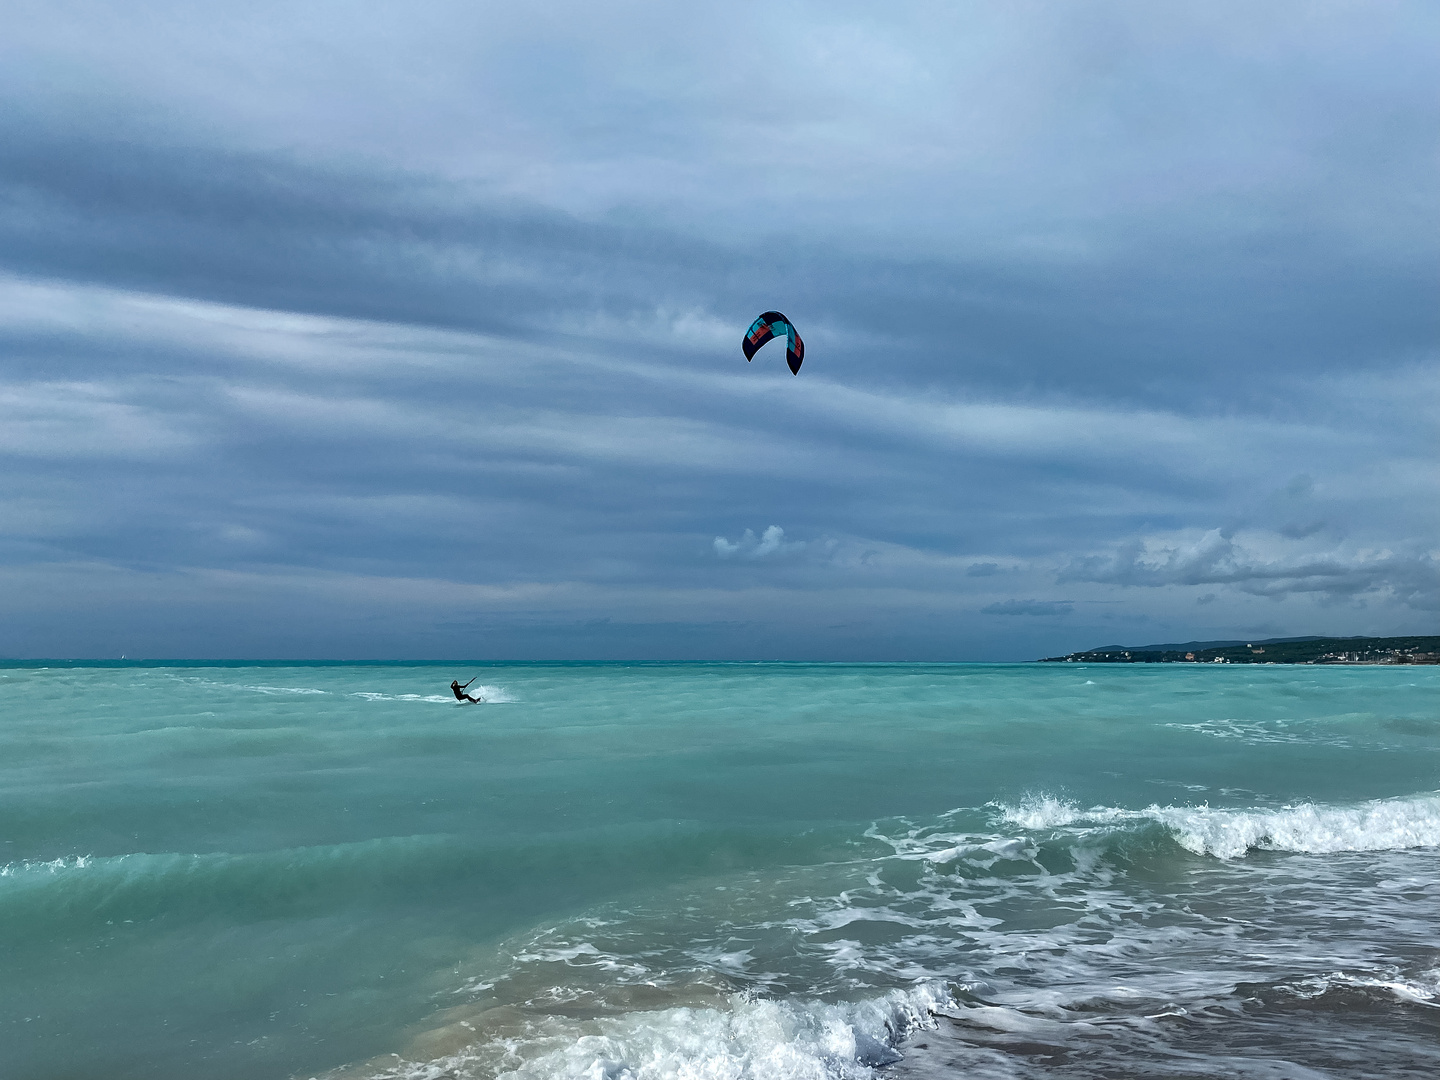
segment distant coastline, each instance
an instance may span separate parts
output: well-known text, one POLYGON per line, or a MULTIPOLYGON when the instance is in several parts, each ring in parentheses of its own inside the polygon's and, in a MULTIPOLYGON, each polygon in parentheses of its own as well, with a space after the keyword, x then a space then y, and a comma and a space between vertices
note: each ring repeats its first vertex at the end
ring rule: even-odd
POLYGON ((1174 645, 1157 645, 1133 647, 1107 646, 1061 656, 1043 658, 1041 662, 1131 663, 1323 664, 1331 665, 1440 664, 1440 636, 1413 636, 1409 637, 1317 637, 1256 640, 1252 642, 1192 642, 1174 645))

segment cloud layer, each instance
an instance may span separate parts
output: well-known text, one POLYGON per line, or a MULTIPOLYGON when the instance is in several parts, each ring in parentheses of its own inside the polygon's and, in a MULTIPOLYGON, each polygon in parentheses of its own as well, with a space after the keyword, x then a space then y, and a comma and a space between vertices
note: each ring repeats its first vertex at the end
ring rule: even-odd
POLYGON ((775 33, 751 34, 742 7, 431 5, 356 20, 323 3, 268 21, 257 7, 31 5, 0 49, 0 81, 11 103, 0 125, 0 300, 0 655, 91 655, 1026 658, 1117 640, 1430 630, 1440 602, 1436 198, 1433 14, 1422 5, 1308 7, 1306 20, 1236 4, 1177 14, 1138 4, 905 6, 882 18, 866 7, 789 5, 754 10, 775 33), (794 316, 810 348, 799 379, 766 353, 745 365, 738 334, 767 306, 794 316))

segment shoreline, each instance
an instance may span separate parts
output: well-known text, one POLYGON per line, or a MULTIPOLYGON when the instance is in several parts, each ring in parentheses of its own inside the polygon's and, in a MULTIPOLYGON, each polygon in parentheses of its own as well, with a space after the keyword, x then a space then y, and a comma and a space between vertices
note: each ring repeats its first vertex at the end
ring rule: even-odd
POLYGON ((1251 642, 1192 642, 1176 645, 1157 645, 1133 647, 1105 646, 1059 656, 1042 658, 1039 662, 1130 663, 1193 663, 1341 666, 1440 665, 1440 636, 1407 636, 1380 638, 1354 637, 1348 638, 1320 637, 1258 640, 1251 642))

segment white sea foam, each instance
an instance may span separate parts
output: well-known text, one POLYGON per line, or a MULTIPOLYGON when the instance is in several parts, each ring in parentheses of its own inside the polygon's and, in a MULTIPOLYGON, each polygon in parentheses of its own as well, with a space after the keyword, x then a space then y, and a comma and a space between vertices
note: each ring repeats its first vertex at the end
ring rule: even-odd
POLYGON ((652 973, 646 966, 632 959, 625 959, 600 949, 588 942, 581 942, 570 945, 538 948, 517 953, 514 959, 517 964, 553 964, 558 963, 573 967, 585 967, 620 974, 630 978, 643 978, 652 973))
MULTIPOLYGON (((282 686, 267 684, 241 684, 217 681, 195 676, 166 675, 176 681, 192 683, 210 689, 221 689, 268 695, 294 695, 301 696, 324 695, 343 692, 303 686, 282 686)), ((400 701, 444 704, 457 702, 452 694, 426 694, 408 693, 394 694, 375 691, 350 691, 347 696, 372 701, 400 701)), ((467 692, 489 704, 508 703, 518 700, 503 686, 485 684, 470 686, 467 692)))
POLYGON ((307 687, 278 686, 267 684, 240 684, 218 681, 198 676, 182 676, 163 672, 163 677, 179 682, 190 683, 210 689, 223 689, 270 695, 324 695, 330 692, 319 688, 307 687))
POLYGON ((1195 852, 1233 859, 1252 849, 1316 853, 1393 850, 1440 846, 1440 796, 1431 795, 1399 799, 1377 800, 1346 808, 1308 803, 1271 810, 1219 810, 1203 808, 1150 807, 1144 814, 1169 825, 1182 845, 1195 852))
POLYGON ((1319 745, 1350 749, 1355 745, 1351 739, 1329 730, 1315 721, 1282 719, 1271 721, 1225 718, 1186 723, 1166 723, 1167 728, 1194 732, 1211 738, 1235 740, 1253 744, 1286 744, 1319 745))
POLYGON ((1085 818, 1085 812, 1072 802, 1047 795, 1032 795, 1025 798, 1018 805, 996 804, 1000 812, 1000 820, 1005 823, 1017 825, 1024 829, 1037 830, 1068 825, 1085 818))
MULTIPOLYGON (((999 861, 1033 862, 1037 852, 1036 847, 1026 839, 1010 837, 985 841, 957 842, 938 848, 925 847, 923 839, 919 845, 899 845, 910 850, 897 850, 897 857, 909 860, 921 859, 936 864, 946 864, 961 859, 986 868, 999 861)), ((947 837, 928 837, 929 842, 952 839, 947 837)))
POLYGON ((23 860, 0 865, 0 877, 14 877, 26 874, 48 873, 52 874, 71 869, 83 869, 89 866, 93 860, 93 856, 77 855, 43 861, 31 860, 23 860))
POLYGON ((727 1007, 681 1007, 628 1013, 589 1021, 554 1015, 514 1028, 485 1031, 480 1023, 455 1025, 476 1033, 475 1043, 442 1057, 423 1061, 396 1059, 393 1064, 373 1063, 372 1080, 437 1080, 441 1077, 473 1078, 497 1076, 523 1080, 819 1080, 872 1080, 878 1068, 902 1059, 896 1045, 907 1032, 936 1026, 931 1011, 954 1007, 947 990, 939 983, 852 1003, 756 999, 732 994, 727 1007))
POLYGON ((1166 825, 1181 845, 1194 852, 1229 859, 1237 858, 1254 849, 1315 854, 1391 850, 1440 846, 1440 793, 1371 801, 1349 807, 1304 803, 1277 808, 1223 809, 1206 806, 1151 806, 1140 811, 1100 806, 1083 809, 1071 802, 1044 795, 1033 796, 1014 806, 999 804, 999 821, 1029 830, 1068 827, 1091 827, 1153 821, 1166 825))
POLYGON ((452 695, 430 694, 432 695, 404 694, 394 695, 377 692, 352 692, 349 696, 369 701, 408 701, 438 703, 452 702, 456 700, 452 695))
POLYGON ((1280 984, 1277 988, 1303 999, 1312 1000, 1336 989, 1380 990, 1405 1003, 1440 1009, 1440 968, 1415 974, 1407 978, 1395 970, 1367 974, 1353 974, 1341 971, 1280 984))
MULTIPOLYGON (((388 694, 379 692, 353 691, 349 696, 369 701, 394 701, 436 703, 441 704, 458 702, 452 694, 388 694)), ((481 698, 485 704, 511 703, 518 700, 503 687, 492 685, 471 686, 467 692, 474 697, 481 698)))

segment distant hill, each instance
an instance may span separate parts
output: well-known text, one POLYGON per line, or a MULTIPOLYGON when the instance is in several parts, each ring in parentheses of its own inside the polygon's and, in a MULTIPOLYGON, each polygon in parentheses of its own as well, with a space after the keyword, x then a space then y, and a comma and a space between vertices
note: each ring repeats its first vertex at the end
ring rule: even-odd
POLYGON ((1136 647, 1106 646, 1064 656, 1044 658, 1043 662, 1125 663, 1370 664, 1440 664, 1440 635, 1384 638, 1358 637, 1308 637, 1267 639, 1248 641, 1194 642, 1136 647))
POLYGON ((1097 647, 1087 652, 1110 652, 1121 651, 1142 652, 1191 651, 1255 645, 1267 645, 1286 642, 1329 640, 1349 640, 1347 639, 1330 639, 1315 635, 1301 637, 1264 639, 1196 641, 1135 646, 1127 645, 1109 645, 1097 647))

